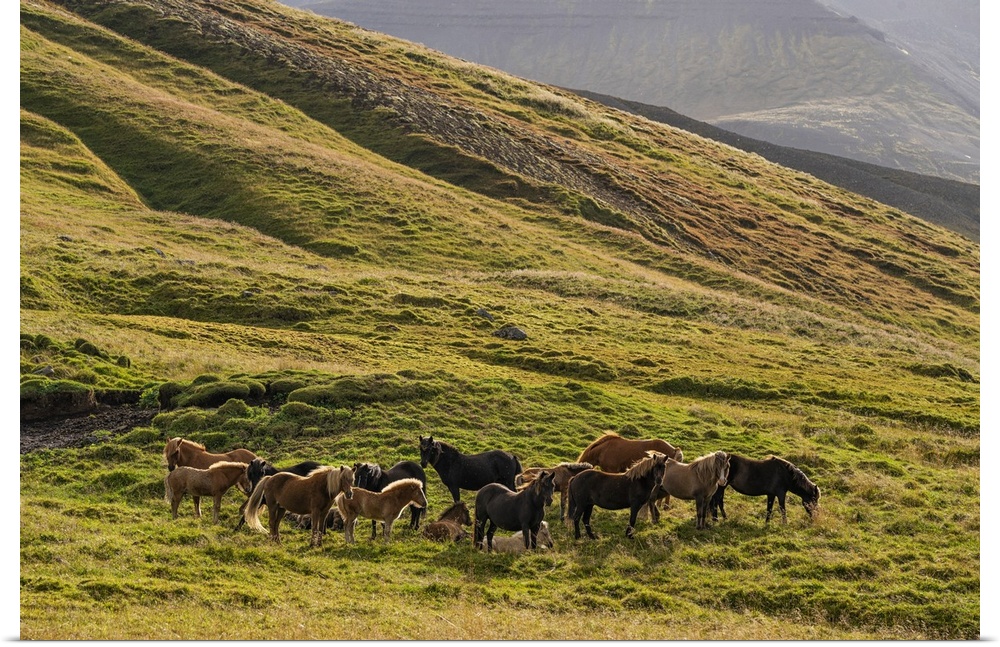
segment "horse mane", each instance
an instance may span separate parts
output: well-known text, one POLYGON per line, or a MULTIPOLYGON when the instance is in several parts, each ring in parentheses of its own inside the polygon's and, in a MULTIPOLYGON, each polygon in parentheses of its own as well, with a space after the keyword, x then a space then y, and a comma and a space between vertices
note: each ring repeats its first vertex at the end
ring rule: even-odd
POLYGON ((386 493, 407 487, 411 487, 415 484, 418 488, 422 488, 423 485, 419 479, 413 478, 405 478, 389 483, 382 491, 382 493, 386 493))
POLYGON ((588 462, 562 462, 557 465, 556 468, 562 467, 571 470, 577 470, 592 469, 593 465, 588 462))
POLYGON ((329 472, 335 469, 339 469, 332 466, 325 465, 316 468, 310 471, 305 477, 310 477, 316 474, 321 473, 329 472))
POLYGON ((800 496, 812 495, 814 491, 818 488, 798 467, 785 459, 773 455, 769 457, 779 462, 779 465, 789 473, 795 487, 801 490, 800 492, 794 492, 800 496))
POLYGON ((207 451, 205 445, 197 442, 181 438, 177 438, 178 441, 176 447, 180 447, 182 445, 190 445, 197 449, 207 451))
POLYGON ((633 463, 624 473, 627 478, 634 480, 644 477, 649 474, 655 465, 663 463, 666 457, 663 453, 650 451, 647 456, 633 463))
POLYGON ((717 451, 702 456, 696 459, 689 464, 699 477, 703 477, 707 480, 711 480, 714 476, 713 472, 715 465, 715 457, 720 453, 717 451))
POLYGON ((232 461, 221 461, 214 463, 208 467, 208 470, 213 470, 220 469, 237 466, 241 466, 243 470, 244 469, 248 468, 248 464, 244 462, 232 461))

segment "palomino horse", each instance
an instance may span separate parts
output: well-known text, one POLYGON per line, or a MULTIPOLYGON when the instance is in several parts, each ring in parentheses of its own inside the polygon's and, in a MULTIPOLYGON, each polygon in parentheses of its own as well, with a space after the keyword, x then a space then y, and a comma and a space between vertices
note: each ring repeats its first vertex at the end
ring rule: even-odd
POLYGON ((611 510, 630 509, 630 516, 625 535, 632 538, 639 510, 650 503, 662 477, 667 457, 659 452, 649 451, 646 456, 631 466, 623 473, 607 473, 593 469, 582 472, 570 480, 568 496, 568 518, 573 520, 576 540, 581 537, 579 521, 583 521, 588 537, 597 539, 590 524, 591 515, 595 506, 611 510))
MULTIPOLYGON (((818 509, 820 489, 798 468, 787 460, 772 456, 758 460, 730 454, 730 464, 728 478, 728 485, 741 494, 752 496, 767 495, 767 511, 765 522, 769 522, 772 513, 774 501, 777 497, 783 523, 787 523, 785 503, 786 492, 790 491, 800 497, 811 520, 818 509)), ((711 499, 711 508, 713 521, 717 520, 719 510, 725 520, 724 496, 726 485, 721 485, 711 499)))
POLYGON ((434 467, 455 502, 460 501, 460 489, 477 490, 490 483, 499 483, 512 490, 515 488, 514 479, 522 470, 519 460, 512 453, 501 450, 492 450, 472 455, 464 455, 454 447, 443 441, 436 441, 429 435, 427 438, 419 437, 421 466, 426 468, 428 464, 434 467))
POLYGON ((202 469, 186 466, 180 466, 169 472, 164 481, 165 489, 165 499, 171 506, 171 512, 174 519, 178 518, 178 507, 185 493, 192 495, 195 517, 201 517, 200 496, 213 496, 213 523, 218 523, 219 512, 223 495, 245 475, 247 463, 224 461, 214 463, 206 469, 202 469))
POLYGON ((385 542, 389 540, 393 523, 408 505, 414 505, 426 508, 427 502, 421 481, 415 478, 407 478, 392 482, 380 492, 374 492, 358 487, 353 488, 353 497, 347 497, 345 493, 338 495, 334 501, 344 521, 345 537, 348 543, 355 543, 354 530, 358 516, 384 521, 383 536, 385 542))
MULTIPOLYGON (((635 440, 624 438, 615 433, 611 432, 600 437, 585 448, 576 461, 587 462, 607 473, 623 473, 636 462, 646 457, 648 451, 658 452, 677 461, 683 461, 683 453, 681 449, 659 439, 635 440)), ((650 516, 655 523, 659 517, 656 501, 666 499, 664 506, 669 506, 669 496, 661 490, 656 495, 650 508, 650 516)))
POLYGON ((441 514, 437 521, 430 523, 425 526, 422 534, 427 538, 437 541, 463 541, 469 534, 462 526, 471 526, 472 519, 467 506, 462 500, 455 503, 441 514))
MULTIPOLYGON (((249 464, 256 456, 253 452, 241 448, 222 454, 208 452, 204 445, 177 437, 168 440, 164 449, 164 458, 167 465, 168 471, 172 471, 178 466, 187 466, 204 469, 217 462, 224 461, 230 461, 243 462, 249 464)), ((251 493, 252 487, 248 479, 244 476, 239 482, 240 489, 246 494, 251 493)))
MULTIPOLYGON (((263 477, 276 474, 280 472, 287 472, 303 476, 307 475, 312 471, 322 466, 321 464, 314 461, 304 461, 290 467, 278 469, 270 463, 260 458, 254 458, 248 465, 246 473, 250 486, 251 492, 263 477)), ((239 520, 233 531, 238 530, 245 524, 244 512, 247 501, 242 504, 239 513, 239 520)))
MULTIPOLYGON (((519 531, 508 537, 494 536, 493 543, 493 548, 496 552, 505 553, 522 553, 526 550, 524 544, 522 531, 519 531)), ((554 545, 547 521, 542 520, 537 536, 537 543, 540 548, 551 549, 554 545)))
MULTIPOLYGON (((426 496, 426 476, 424 470, 415 462, 406 460, 397 463, 387 470, 383 470, 380 465, 373 463, 354 463, 355 479, 354 486, 376 492, 382 491, 386 486, 395 481, 405 478, 416 478, 422 482, 426 496)), ((411 515, 410 528, 416 531, 419 527, 420 519, 425 512, 425 508, 411 505, 410 509, 411 515)), ((376 535, 376 522, 372 520, 372 540, 376 535)))
POLYGON ((718 451, 698 458, 687 465, 671 459, 667 461, 660 487, 670 495, 680 499, 696 500, 697 520, 696 528, 700 530, 705 528, 711 500, 717 489, 726 486, 730 467, 730 457, 725 451, 718 451))
MULTIPOLYGON (((302 515, 308 514, 312 520, 325 520, 336 496, 342 494, 348 498, 352 497, 353 470, 345 465, 338 468, 323 466, 304 476, 283 472, 263 477, 253 491, 244 511, 244 517, 249 527, 260 532, 266 532, 260 522, 259 517, 261 506, 268 507, 270 538, 275 541, 279 541, 278 525, 286 512, 302 515)), ((326 527, 326 523, 313 523, 310 545, 319 547, 326 527)))
POLYGON ((491 483, 484 486, 477 492, 475 506, 474 545, 478 546, 483 543, 485 529, 485 545, 488 553, 492 549, 493 539, 497 527, 508 530, 522 530, 525 548, 535 549, 537 545, 537 537, 545 511, 545 507, 551 505, 554 488, 554 476, 552 472, 542 471, 528 487, 516 493, 500 483, 491 483))
POLYGON ((568 497, 568 488, 570 479, 584 470, 594 468, 591 463, 577 463, 563 462, 552 468, 529 468, 525 470, 515 478, 515 485, 517 489, 521 489, 535 479, 539 473, 545 469, 555 473, 554 487, 560 494, 560 521, 564 521, 568 497))

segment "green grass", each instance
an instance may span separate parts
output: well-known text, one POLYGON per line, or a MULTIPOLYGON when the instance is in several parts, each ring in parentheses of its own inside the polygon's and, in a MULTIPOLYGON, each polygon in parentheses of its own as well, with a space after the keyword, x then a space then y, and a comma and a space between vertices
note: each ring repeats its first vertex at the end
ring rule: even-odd
MULTIPOLYGON (((151 424, 86 448, 37 451, 21 456, 20 636, 33 639, 494 638, 973 638, 979 635, 979 246, 953 234, 732 149, 394 40, 269 3, 196 3, 182 3, 161 17, 154 1, 25 3, 21 15, 21 404, 128 390, 150 407, 169 395, 151 424), (692 458, 719 449, 755 456, 777 453, 798 465, 822 488, 822 515, 812 524, 792 496, 788 524, 763 524, 764 500, 728 495, 730 519, 699 533, 692 502, 677 502, 657 527, 641 522, 634 542, 624 539, 624 512, 595 511, 599 542, 575 541, 549 510, 556 548, 520 557, 481 554, 468 546, 440 546, 400 527, 389 546, 328 536, 320 550, 308 550, 306 534, 289 527, 280 546, 248 531, 230 532, 241 497, 227 494, 220 527, 190 518, 190 500, 174 523, 162 498, 162 446, 171 435, 190 437, 217 451, 244 446, 277 463, 415 460, 418 436, 432 434, 470 452, 501 447, 515 452, 526 467, 574 460, 588 443, 606 431, 666 439, 692 458), (529 335, 518 343, 491 334, 507 324, 529 335)), ((436 473, 428 470, 432 517, 449 502, 436 473)))

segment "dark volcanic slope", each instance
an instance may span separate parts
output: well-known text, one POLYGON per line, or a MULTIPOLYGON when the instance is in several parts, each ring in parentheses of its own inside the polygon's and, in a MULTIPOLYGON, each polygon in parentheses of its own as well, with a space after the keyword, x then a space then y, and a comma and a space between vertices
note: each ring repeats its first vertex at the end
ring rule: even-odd
MULTIPOLYGON (((979 183, 978 57, 964 59, 964 71, 945 74, 938 55, 919 56, 927 39, 909 39, 904 46, 858 18, 835 11, 811 0, 678 0, 651 2, 644 0, 506 0, 502 3, 484 0, 284 0, 289 4, 432 47, 445 53, 553 85, 583 89, 673 109, 734 132, 786 146, 829 153, 883 166, 974 183, 979 183)), ((975 47, 950 48, 957 57, 978 49, 978 31, 975 47)), ((966 5, 976 0, 952 0, 966 5)))
POLYGON ((956 232, 978 242, 980 229, 980 186, 882 167, 842 157, 782 146, 740 135, 687 117, 667 108, 653 106, 587 91, 572 90, 586 98, 703 136, 761 156, 772 162, 808 173, 825 181, 879 201, 956 232))

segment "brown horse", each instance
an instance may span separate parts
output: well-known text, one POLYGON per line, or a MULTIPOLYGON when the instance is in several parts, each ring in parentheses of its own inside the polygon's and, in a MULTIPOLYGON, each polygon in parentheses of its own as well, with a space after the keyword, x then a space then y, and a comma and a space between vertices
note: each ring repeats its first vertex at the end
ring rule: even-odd
MULTIPOLYGON (((208 452, 204 445, 177 437, 168 440, 164 449, 164 457, 168 470, 172 471, 178 466, 187 466, 204 469, 217 462, 226 461, 235 461, 249 464, 256 456, 253 452, 241 448, 222 454, 208 452)), ((245 476, 238 483, 244 494, 249 494, 252 489, 249 479, 245 476)))
MULTIPOLYGON (((638 440, 626 439, 615 433, 609 432, 594 441, 584 449, 577 460, 579 462, 587 462, 607 473, 623 473, 636 462, 646 457, 648 451, 658 452, 677 461, 683 461, 683 453, 680 448, 659 439, 638 440)), ((650 512, 653 522, 658 521, 659 516, 656 502, 661 499, 665 499, 664 507, 669 506, 669 496, 661 490, 653 499, 650 512)))
POLYGON ((472 519, 467 506, 464 502, 460 501, 455 503, 442 513, 437 521, 427 524, 422 533, 426 538, 437 541, 462 541, 468 536, 468 532, 462 526, 472 526, 472 519))
POLYGON ((178 518, 178 508, 184 494, 190 494, 193 500, 195 517, 201 518, 200 496, 213 496, 213 523, 218 523, 220 506, 223 495, 244 476, 248 463, 224 461, 214 463, 206 469, 185 466, 181 466, 169 472, 164 481, 165 489, 165 500, 170 503, 173 520, 178 518))
MULTIPOLYGON (((323 465, 304 477, 286 471, 263 477, 251 494, 244 511, 244 517, 249 528, 266 533, 259 520, 260 510, 263 505, 268 507, 270 538, 275 541, 279 541, 278 525, 286 512, 302 515, 308 514, 312 520, 326 519, 336 496, 342 495, 348 498, 352 497, 353 470, 345 465, 338 468, 323 465)), ((326 527, 326 523, 313 523, 310 546, 320 546, 326 527)))
POLYGON ((582 519, 588 538, 597 539, 590 522, 594 506, 611 510, 630 509, 630 514, 625 533, 628 538, 633 538, 639 510, 651 502, 661 480, 667 459, 662 453, 650 451, 647 456, 635 463, 624 473, 607 473, 597 470, 586 470, 571 479, 569 489, 567 526, 572 518, 576 539, 581 538, 580 523, 582 519))
POLYGON ((569 480, 586 469, 592 469, 594 465, 584 462, 571 463, 563 462, 552 468, 530 468, 525 470, 515 478, 516 489, 520 490, 527 486, 543 471, 555 472, 554 489, 560 493, 560 521, 564 521, 568 496, 569 480))
POLYGON ((411 504, 421 508, 426 507, 427 501, 423 491, 423 483, 417 478, 406 478, 390 483, 380 492, 374 492, 361 488, 353 488, 353 498, 340 493, 334 500, 344 522, 345 536, 348 543, 355 543, 354 531, 357 518, 360 516, 384 522, 383 537, 385 541, 389 540, 393 523, 407 506, 411 504))
POLYGON ((705 528, 712 498, 718 488, 727 485, 730 463, 729 455, 722 450, 700 457, 688 464, 681 463, 675 460, 668 460, 661 481, 661 487, 670 495, 680 499, 696 500, 697 519, 696 526, 699 530, 705 528))

